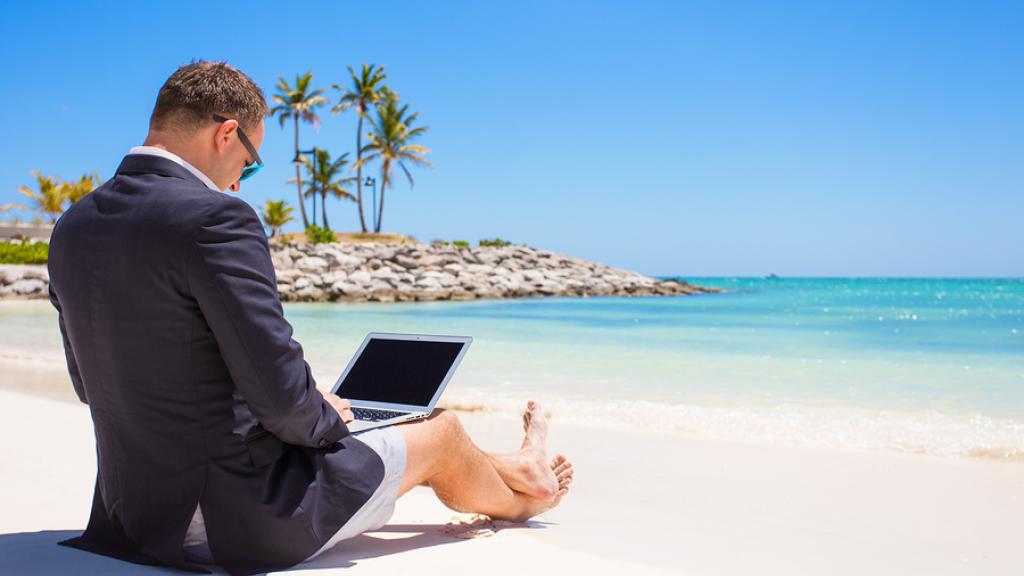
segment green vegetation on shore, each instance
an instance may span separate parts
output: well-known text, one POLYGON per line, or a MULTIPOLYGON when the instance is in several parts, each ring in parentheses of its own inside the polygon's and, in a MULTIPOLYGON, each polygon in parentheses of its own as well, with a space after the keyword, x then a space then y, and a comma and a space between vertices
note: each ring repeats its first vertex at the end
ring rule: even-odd
POLYGON ((48 243, 42 242, 29 243, 27 242, 4 241, 0 243, 0 263, 7 264, 43 264, 47 263, 49 246, 48 243))
POLYGON ((500 247, 501 246, 507 246, 512 243, 508 241, 500 238, 495 238, 490 240, 484 239, 479 240, 479 246, 483 247, 488 246, 500 247))
MULTIPOLYGON (((480 239, 477 246, 484 247, 503 247, 513 245, 510 241, 499 238, 492 239, 480 239)), ((433 239, 430 244, 439 245, 450 245, 458 247, 471 247, 470 243, 464 240, 458 240, 448 241, 441 239, 433 239)))
POLYGON ((323 243, 332 243, 337 241, 337 240, 333 232, 328 228, 321 227, 314 225, 310 225, 306 230, 307 241, 312 244, 323 243))

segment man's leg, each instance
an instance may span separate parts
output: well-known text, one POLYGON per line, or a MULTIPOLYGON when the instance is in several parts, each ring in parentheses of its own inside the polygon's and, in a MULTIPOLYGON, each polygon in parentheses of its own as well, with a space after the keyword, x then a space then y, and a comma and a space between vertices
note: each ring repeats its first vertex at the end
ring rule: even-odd
POLYGON ((555 507, 567 491, 572 479, 572 467, 562 456, 549 463, 543 445, 546 441, 546 422, 539 406, 531 402, 524 420, 527 431, 527 440, 519 453, 500 456, 488 455, 475 446, 454 414, 446 410, 436 410, 428 419, 397 425, 407 443, 407 464, 399 495, 424 482, 429 483, 444 504, 457 511, 481 513, 499 519, 521 521, 555 507), (547 494, 547 498, 538 498, 527 494, 547 494), (514 490, 509 485, 517 485, 526 490, 514 490), (537 474, 538 469, 547 470, 546 474, 537 474))

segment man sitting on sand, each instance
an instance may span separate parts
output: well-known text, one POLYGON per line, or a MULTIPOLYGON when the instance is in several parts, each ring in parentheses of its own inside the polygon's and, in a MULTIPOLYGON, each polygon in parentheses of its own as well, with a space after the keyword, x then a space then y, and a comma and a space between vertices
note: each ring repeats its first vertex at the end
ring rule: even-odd
POLYGON ((267 107, 261 90, 250 78, 225 63, 198 62, 179 68, 160 89, 144 146, 132 148, 111 179, 68 209, 53 229, 49 253, 50 299, 57 310, 69 372, 78 397, 89 406, 95 430, 98 467, 91 517, 85 533, 63 544, 131 561, 205 572, 197 563, 219 563, 232 574, 250 574, 290 566, 317 555, 341 540, 384 525, 392 515, 396 499, 418 484, 429 484, 448 508, 520 522, 556 506, 569 488, 573 468, 561 455, 549 461, 546 452, 547 421, 539 405, 530 401, 524 414, 525 439, 519 452, 489 455, 475 446, 452 411, 438 410, 423 420, 351 434, 345 424, 353 419, 349 401, 319 391, 283 313, 265 232, 254 210, 231 192, 259 168, 267 107))

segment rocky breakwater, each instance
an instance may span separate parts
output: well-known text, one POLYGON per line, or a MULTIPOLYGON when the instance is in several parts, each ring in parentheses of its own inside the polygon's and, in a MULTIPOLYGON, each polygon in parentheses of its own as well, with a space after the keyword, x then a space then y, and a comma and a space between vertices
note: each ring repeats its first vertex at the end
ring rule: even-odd
MULTIPOLYGON (((286 302, 365 301, 389 302, 398 301, 465 300, 480 298, 506 298, 544 296, 585 296, 608 295, 638 296, 690 294, 719 291, 672 280, 660 280, 597 263, 524 246, 482 247, 459 247, 442 245, 362 243, 307 244, 291 242, 287 244, 271 243, 271 256, 276 270, 280 299, 286 302)), ((0 299, 40 299, 48 297, 47 265, 0 265, 0 299)))
POLYGON ((292 242, 284 244, 271 244, 271 254, 277 273, 278 289, 282 302, 364 301, 390 302, 399 301, 464 300, 480 298, 503 298, 545 296, 587 296, 608 295, 641 296, 689 294, 719 291, 672 280, 661 280, 597 263, 525 246, 461 247, 450 245, 360 243, 305 244, 292 242))
POLYGON ((21 265, 13 264, 0 264, 0 299, 27 299, 48 298, 48 273, 46 264, 21 265))

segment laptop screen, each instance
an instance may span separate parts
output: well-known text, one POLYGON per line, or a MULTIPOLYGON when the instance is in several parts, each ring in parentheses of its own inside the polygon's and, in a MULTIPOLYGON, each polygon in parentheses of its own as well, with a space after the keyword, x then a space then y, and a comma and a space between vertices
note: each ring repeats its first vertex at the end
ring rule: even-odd
POLYGON ((460 342, 444 342, 371 338, 335 393, 342 398, 353 400, 362 400, 422 406, 427 406, 458 356, 464 344, 460 342))

